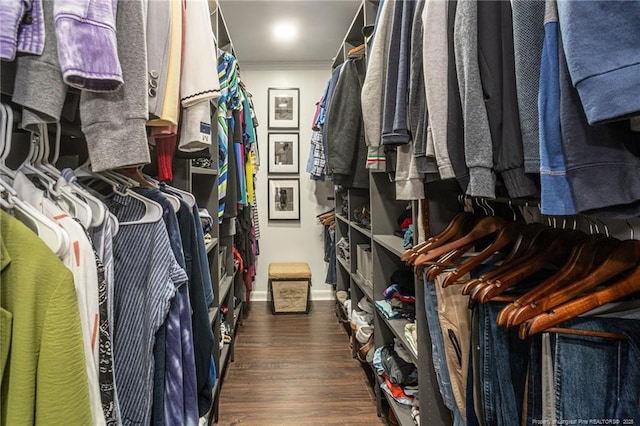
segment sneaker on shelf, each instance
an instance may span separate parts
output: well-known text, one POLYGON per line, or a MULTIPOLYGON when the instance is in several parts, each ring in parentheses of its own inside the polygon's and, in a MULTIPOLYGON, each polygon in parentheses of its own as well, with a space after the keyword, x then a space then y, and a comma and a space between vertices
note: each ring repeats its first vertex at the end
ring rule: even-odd
POLYGON ((337 292, 336 290, 336 299, 343 305, 344 305, 348 297, 348 293, 346 291, 342 290, 338 290, 337 292))
POLYGON ((361 310, 366 312, 372 315, 374 311, 374 307, 372 303, 368 300, 366 296, 362 297, 358 303, 358 306, 361 310))

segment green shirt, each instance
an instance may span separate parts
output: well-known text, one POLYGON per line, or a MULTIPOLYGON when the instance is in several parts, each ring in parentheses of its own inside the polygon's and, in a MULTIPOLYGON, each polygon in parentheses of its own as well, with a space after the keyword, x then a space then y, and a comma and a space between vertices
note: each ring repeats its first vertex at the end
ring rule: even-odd
POLYGON ((89 400, 86 370, 78 306, 72 274, 38 237, 23 224, 3 211, 0 211, 0 262, 1 266, 0 287, 0 369, 1 391, 0 411, 2 425, 91 425, 92 421, 89 400))

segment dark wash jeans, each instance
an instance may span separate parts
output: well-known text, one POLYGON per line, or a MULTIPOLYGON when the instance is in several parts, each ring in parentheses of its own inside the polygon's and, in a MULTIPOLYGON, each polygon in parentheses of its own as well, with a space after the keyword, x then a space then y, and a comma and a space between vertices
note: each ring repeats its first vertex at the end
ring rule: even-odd
POLYGON ((552 334, 553 378, 556 413, 551 423, 541 421, 542 399, 540 376, 546 375, 539 362, 540 357, 532 357, 530 373, 528 399, 528 425, 545 424, 571 424, 636 425, 640 424, 640 320, 612 318, 595 318, 581 317, 563 323, 558 327, 618 333, 628 336, 628 341, 593 337, 562 334, 552 334), (537 376, 539 387, 531 385, 537 376))
POLYGON ((530 340, 519 340, 517 328, 506 329, 497 325, 497 317, 499 313, 506 304, 501 302, 491 302, 478 305, 480 356, 480 384, 482 399, 482 422, 484 426, 516 426, 521 423, 524 393, 526 384, 529 359, 530 340))

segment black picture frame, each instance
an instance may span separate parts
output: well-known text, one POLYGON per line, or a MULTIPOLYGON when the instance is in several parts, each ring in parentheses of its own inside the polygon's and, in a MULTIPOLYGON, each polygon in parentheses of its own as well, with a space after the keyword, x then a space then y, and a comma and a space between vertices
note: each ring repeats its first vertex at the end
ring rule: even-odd
POLYGON ((295 178, 268 178, 268 188, 269 192, 268 199, 268 220, 300 220, 300 178, 295 178))
POLYGON ((299 174, 299 133, 291 133, 269 132, 268 135, 268 174, 299 174))
POLYGON ((299 129, 300 94, 300 88, 268 88, 268 130, 295 130, 299 129))

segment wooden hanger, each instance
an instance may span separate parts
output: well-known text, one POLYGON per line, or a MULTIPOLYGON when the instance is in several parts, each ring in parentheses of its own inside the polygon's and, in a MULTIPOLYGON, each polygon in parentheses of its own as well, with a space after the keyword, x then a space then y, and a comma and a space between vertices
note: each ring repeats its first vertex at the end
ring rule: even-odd
POLYGON ((405 251, 401 256, 401 260, 412 265, 419 255, 425 253, 429 250, 445 243, 449 241, 460 232, 465 224, 472 220, 472 214, 467 212, 463 212, 456 215, 449 223, 444 230, 435 236, 433 236, 411 248, 405 251))
POLYGON ((586 273, 591 266, 587 264, 588 260, 592 259, 598 242, 604 238, 600 233, 589 237, 585 242, 577 246, 573 249, 568 261, 558 272, 529 291, 501 310, 497 318, 498 325, 507 326, 509 317, 521 307, 526 304, 534 301, 546 293, 546 289, 550 289, 562 283, 572 282, 574 280, 581 277, 580 273, 586 273))
POLYGON ((358 53, 362 51, 366 46, 366 44, 362 44, 356 47, 355 47, 348 51, 348 55, 353 55, 358 53))
POLYGON ((542 231, 550 229, 549 227, 541 223, 534 223, 526 224, 521 233, 521 237, 517 239, 510 253, 503 259, 503 263, 508 263, 515 259, 520 257, 525 252, 530 249, 536 240, 540 235, 542 231))
POLYGON ((426 264, 438 258, 448 252, 457 249, 474 242, 488 235, 498 232, 507 224, 506 220, 500 217, 488 216, 480 219, 467 234, 460 238, 433 249, 425 253, 419 255, 415 262, 416 265, 426 264))
POLYGON ((444 255, 435 262, 429 269, 426 273, 426 278, 430 281, 434 281, 437 276, 448 268, 451 268, 457 266, 454 262, 464 255, 467 252, 473 248, 474 243, 467 245, 449 252, 444 255))
POLYGON ((495 269, 467 282, 462 289, 462 295, 470 295, 476 291, 476 288, 486 283, 495 279, 513 268, 525 263, 532 257, 544 250, 558 235, 558 230, 546 227, 541 228, 535 224, 530 229, 528 224, 523 231, 523 238, 519 242, 519 247, 514 247, 511 252, 503 262, 501 266, 495 269), (524 237, 525 231, 527 233, 525 242, 524 237), (536 232, 527 232, 528 230, 536 232))
POLYGON ((493 242, 483 250, 465 263, 459 266, 445 278, 442 286, 446 287, 456 282, 461 277, 470 272, 495 253, 517 239, 521 235, 521 231, 524 226, 521 222, 509 222, 505 227, 501 229, 493 242))
POLYGON ((498 316, 498 324, 508 327, 518 325, 531 317, 523 307, 534 303, 549 293, 572 283, 588 274, 594 267, 602 263, 620 241, 611 237, 605 237, 601 233, 589 237, 586 241, 577 247, 567 263, 558 272, 523 295, 502 310, 498 316))
POLYGON ((568 230, 561 230, 560 238, 555 239, 543 250, 539 254, 532 257, 526 262, 510 270, 503 275, 479 289, 471 295, 474 300, 485 303, 521 282, 534 274, 550 263, 558 265, 564 264, 571 253, 572 248, 586 240, 589 236, 580 231, 568 230))
POLYGON ((640 240, 624 240, 614 247, 605 261, 583 278, 544 296, 544 297, 533 303, 520 308, 523 312, 518 313, 513 321, 521 321, 523 317, 527 316, 530 318, 543 313, 575 298, 599 285, 603 284, 621 274, 637 266, 640 262, 640 240))
POLYGON ((518 334, 523 338, 542 332, 549 328, 588 312, 598 307, 621 299, 635 293, 640 292, 640 266, 636 266, 629 274, 615 283, 607 287, 554 308, 552 312, 541 314, 522 324, 518 334))

